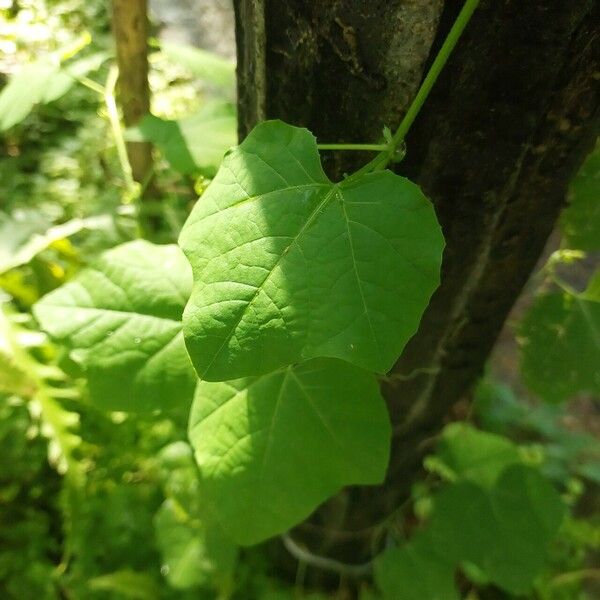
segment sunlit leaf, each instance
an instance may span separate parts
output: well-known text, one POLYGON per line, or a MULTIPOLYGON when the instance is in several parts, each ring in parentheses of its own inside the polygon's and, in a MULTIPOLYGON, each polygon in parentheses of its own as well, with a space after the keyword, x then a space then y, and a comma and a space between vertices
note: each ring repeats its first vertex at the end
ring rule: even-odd
POLYGON ((169 60, 182 66, 189 70, 195 77, 211 84, 233 91, 235 84, 235 64, 232 62, 206 50, 192 46, 163 41, 160 45, 161 51, 169 60))
POLYGON ((215 179, 194 208, 180 236, 180 244, 192 265, 195 280, 192 295, 184 314, 184 331, 190 356, 201 378, 213 381, 266 373, 282 366, 322 356, 342 359, 378 373, 389 370, 418 326, 423 311, 438 284, 443 238, 432 207, 415 184, 388 171, 375 172, 334 184, 323 173, 314 137, 306 130, 272 120, 258 125, 242 144, 227 155, 215 179))
POLYGON ((28 263, 39 253, 55 242, 73 235, 85 229, 95 229, 103 227, 110 223, 110 216, 101 216, 78 219, 74 219, 58 225, 51 225, 42 217, 34 211, 25 211, 21 210, 9 215, 0 212, 0 275, 14 268, 28 263))
POLYGON ((96 69, 107 59, 106 53, 99 53, 75 61, 71 61, 62 68, 59 62, 51 57, 45 57, 25 66, 16 74, 12 76, 8 83, 0 93, 0 131, 4 131, 22 121, 36 105, 49 103, 58 99, 67 93, 79 78, 96 69))
POLYGON ((159 597, 160 591, 158 586, 155 581, 149 573, 137 572, 128 569, 124 569, 119 571, 114 572, 92 578, 88 583, 89 589, 96 592, 107 592, 111 594, 117 594, 124 599, 133 600, 147 600, 159 597))
POLYGON ((236 129, 237 123, 234 106, 228 103, 215 102, 206 104, 195 114, 175 121, 162 119, 153 115, 148 115, 142 119, 138 126, 128 131, 128 139, 142 139, 155 143, 174 169, 181 173, 192 174, 201 171, 210 177, 216 173, 226 151, 236 143, 237 137, 236 129))
POLYGON ((34 308, 34 313, 44 329, 68 346, 74 359, 84 367, 92 398, 97 405, 106 409, 128 411, 149 411, 185 406, 191 399, 196 379, 184 347, 180 319, 191 285, 189 266, 176 246, 156 246, 144 241, 135 241, 117 247, 103 254, 92 267, 85 270, 72 281, 44 297, 34 308))

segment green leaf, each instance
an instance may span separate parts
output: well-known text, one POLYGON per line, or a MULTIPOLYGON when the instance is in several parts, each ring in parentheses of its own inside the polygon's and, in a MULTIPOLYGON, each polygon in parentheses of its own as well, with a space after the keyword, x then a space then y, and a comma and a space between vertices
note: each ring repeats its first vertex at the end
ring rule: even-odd
POLYGON ((234 105, 229 103, 214 102, 205 104, 195 115, 174 121, 162 119, 153 115, 146 115, 136 128, 129 129, 127 138, 131 140, 135 138, 153 142, 176 171, 186 174, 192 174, 201 171, 210 176, 214 176, 227 150, 236 143, 237 137, 236 129, 237 123, 234 105))
POLYGON ((169 42, 161 42, 160 46, 162 52, 169 60, 182 66, 189 70, 193 75, 202 80, 225 89, 233 91, 235 87, 235 65, 234 63, 215 54, 202 49, 191 46, 169 42))
POLYGON ((202 493, 227 532, 241 545, 256 543, 288 529, 306 517, 322 502, 346 485, 379 483, 385 475, 390 445, 390 425, 386 407, 373 376, 344 362, 330 359, 318 359, 262 376, 223 383, 200 382, 198 386, 190 418, 189 435, 201 473, 202 493))
POLYGON ((437 458, 458 478, 471 481, 483 487, 490 487, 495 484, 498 478, 507 466, 521 462, 518 448, 505 437, 480 431, 465 423, 455 423, 447 426, 444 430, 436 451, 437 458))
POLYGON ((37 389, 36 375, 32 370, 30 364, 26 361, 22 359, 24 352, 22 349, 16 348, 14 326, 11 322, 9 316, 5 314, 4 310, 0 306, 0 394, 16 395, 26 398, 30 398, 34 396, 37 389))
POLYGON ((160 591, 159 587, 149 573, 138 572, 128 569, 124 569, 89 579, 88 585, 90 590, 118 594, 118 597, 134 600, 154 600, 160 598, 160 591))
POLYGON ((569 193, 569 205, 561 216, 561 225, 566 241, 567 248, 589 251, 600 249, 600 144, 597 144, 595 150, 588 156, 571 185, 569 193))
POLYGON ((454 585, 454 569, 452 564, 440 559, 426 543, 422 544, 419 538, 401 547, 389 548, 375 562, 375 580, 385 600, 458 600, 459 596, 454 585))
POLYGON ((549 544, 556 535, 564 516, 565 508, 559 495, 545 478, 535 470, 521 465, 515 465, 508 468, 499 480, 491 496, 491 511, 486 522, 496 533, 492 543, 481 549, 481 558, 477 561, 473 561, 486 571, 491 580, 504 589, 515 594, 526 592, 532 587, 533 581, 542 569, 547 556, 549 544))
POLYGON ((469 482, 463 481, 448 487, 436 496, 433 516, 424 535, 428 538, 431 551, 458 565, 466 560, 480 569, 495 583, 504 589, 516 594, 526 592, 544 565, 549 544, 557 532, 564 515, 564 507, 558 494, 538 472, 522 465, 513 465, 505 470, 493 488, 487 491, 469 482))
POLYGON ((435 496, 432 517, 422 530, 403 546, 388 551, 376 561, 376 580, 385 597, 391 600, 410 600, 420 598, 438 598, 442 600, 458 597, 454 585, 453 571, 462 566, 466 574, 477 573, 478 579, 488 579, 505 590, 514 594, 526 593, 541 570, 547 557, 549 544, 556 535, 564 516, 564 506, 558 494, 536 470, 522 465, 506 467, 492 488, 484 488, 464 479, 448 486, 435 496))
POLYGON ((600 303, 600 270, 597 270, 591 277, 587 287, 581 295, 583 299, 600 303))
POLYGON ((27 116, 36 105, 49 103, 58 99, 68 92, 71 87, 76 83, 77 79, 98 68, 107 57, 106 53, 98 53, 85 58, 70 62, 62 69, 58 60, 51 57, 46 57, 25 66, 16 74, 12 77, 0 93, 0 131, 6 130, 20 122, 27 116))
POLYGON ((34 308, 35 316, 47 332, 70 347, 73 358, 84 367, 93 401, 103 409, 129 411, 150 411, 185 406, 192 396, 196 380, 183 344, 180 317, 191 286, 189 267, 177 246, 157 246, 144 241, 134 241, 117 247, 103 254, 93 266, 83 271, 72 281, 44 297, 34 308))
POLYGON ((227 155, 217 175, 192 212, 181 233, 180 244, 192 265, 195 280, 192 295, 184 314, 184 333, 192 361, 202 380, 219 381, 269 372, 286 365, 322 356, 342 359, 366 369, 384 373, 389 370, 418 326, 422 314, 438 284, 443 238, 432 207, 415 184, 386 170, 332 184, 323 173, 314 137, 305 129, 293 127, 278 121, 266 121, 255 128, 242 144, 227 155))
POLYGON ((167 499, 161 506, 155 518, 155 528, 157 543, 163 559, 165 575, 170 585, 178 590, 201 586, 225 585, 225 580, 230 578, 237 556, 237 549, 218 527, 190 517, 174 500, 167 499))
POLYGON ((0 275, 14 268, 28 263, 39 253, 56 241, 69 237, 85 229, 96 229, 110 223, 110 216, 99 216, 80 219, 74 219, 58 225, 51 226, 46 220, 33 210, 19 210, 9 215, 0 212, 0 275))
POLYGON ((565 400, 580 392, 588 392, 597 396, 600 392, 600 303, 592 299, 586 299, 586 295, 574 295, 563 293, 556 293, 539 296, 520 324, 519 337, 521 348, 521 371, 527 385, 544 399, 553 402, 565 400))

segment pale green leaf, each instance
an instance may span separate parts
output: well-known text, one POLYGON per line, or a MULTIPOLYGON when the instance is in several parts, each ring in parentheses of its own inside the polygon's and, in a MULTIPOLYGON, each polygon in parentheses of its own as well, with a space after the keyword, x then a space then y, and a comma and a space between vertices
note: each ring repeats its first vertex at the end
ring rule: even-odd
POLYGON ((14 394, 27 398, 31 398, 37 390, 36 374, 32 370, 32 363, 27 361, 25 351, 17 346, 16 326, 11 322, 9 315, 5 313, 4 308, 0 306, 0 394, 14 394))
POLYGON ((344 486, 356 484, 376 484, 384 478, 389 452, 390 426, 386 408, 375 379, 371 374, 338 360, 318 359, 262 376, 221 383, 202 382, 198 385, 190 419, 189 435, 201 473, 202 492, 222 525, 239 544, 253 544, 284 531, 308 516, 319 504, 344 486))
POLYGON ((215 54, 199 48, 187 45, 170 42, 161 42, 160 47, 162 52, 169 60, 182 66, 189 70, 195 77, 211 84, 233 91, 235 87, 235 64, 229 60, 223 58, 215 54))
POLYGON ((204 523, 188 514, 173 500, 167 499, 161 506, 154 520, 157 543, 163 559, 163 571, 170 585, 178 590, 201 586, 221 586, 230 576, 236 561, 237 549, 216 525, 204 523))
POLYGON ((155 143, 174 169, 181 173, 192 174, 201 171, 210 176, 215 174, 227 150, 237 142, 237 122, 234 105, 223 102, 214 102, 205 104, 196 114, 175 121, 162 119, 153 115, 146 115, 138 126, 128 131, 128 139, 146 140, 155 143))
POLYGON ((598 144, 593 152, 588 156, 583 165, 571 184, 569 192, 569 204, 561 216, 561 225, 565 238, 565 245, 569 248, 591 251, 600 249, 600 144, 598 144))
POLYGON ((586 299, 586 294, 576 295, 557 293, 539 296, 520 325, 519 336, 521 347, 521 371, 527 385, 544 399, 553 402, 565 400, 580 392, 587 392, 596 395, 600 394, 600 302, 593 300, 594 290, 588 292, 590 299, 586 299))
POLYGON ((64 408, 60 402, 55 399, 54 395, 57 391, 48 384, 44 377, 61 378, 62 372, 50 366, 41 364, 29 353, 29 348, 38 346, 45 336, 37 337, 36 333, 23 328, 15 322, 10 311, 4 306, 0 306, 0 392, 20 395, 28 400, 30 412, 38 417, 42 433, 49 441, 48 451, 49 461, 62 474, 67 474, 73 482, 79 484, 85 475, 83 468, 75 454, 82 440, 76 433, 79 423, 79 415, 64 408))
POLYGON ((107 592, 122 598, 134 600, 157 600, 161 597, 159 587, 150 574, 142 572, 138 572, 128 569, 124 569, 95 577, 89 580, 87 584, 90 590, 94 591, 107 592))
POLYGON ((58 99, 68 92, 71 87, 76 83, 77 79, 98 68, 107 57, 106 53, 97 53, 88 57, 68 62, 62 69, 58 59, 51 57, 45 57, 25 66, 17 73, 11 77, 8 83, 0 93, 0 131, 4 131, 22 121, 36 105, 49 103, 58 99))
POLYGON ((110 223, 110 217, 106 216, 89 217, 81 219, 77 218, 58 225, 51 225, 42 217, 33 210, 18 210, 9 215, 0 212, 0 275, 14 268, 28 263, 39 253, 56 241, 69 237, 83 230, 100 228, 110 223))
POLYGON ((278 121, 268 121, 257 126, 240 146, 228 153, 215 179, 197 203, 181 233, 180 244, 192 264, 194 275, 193 293, 184 313, 184 333, 193 363, 202 379, 216 381, 266 373, 285 365, 322 356, 342 359, 369 370, 384 372, 389 370, 418 326, 423 311, 438 284, 443 238, 432 207, 415 184, 386 170, 332 184, 323 173, 314 137, 305 129, 293 127, 278 121))
POLYGON ((92 398, 97 405, 106 409, 128 411, 148 411, 185 406, 191 399, 196 380, 183 343, 180 318, 191 284, 189 266, 176 246, 157 246, 141 240, 121 245, 103 254, 92 267, 84 270, 72 281, 44 297, 34 308, 35 316, 47 332, 70 347, 72 356, 85 369, 92 398))
POLYGON ((41 60, 24 67, 20 72, 12 76, 7 84, 0 93, 0 131, 6 130, 20 122, 30 113, 34 106, 42 101, 44 90, 58 73, 58 66, 47 60, 41 60))

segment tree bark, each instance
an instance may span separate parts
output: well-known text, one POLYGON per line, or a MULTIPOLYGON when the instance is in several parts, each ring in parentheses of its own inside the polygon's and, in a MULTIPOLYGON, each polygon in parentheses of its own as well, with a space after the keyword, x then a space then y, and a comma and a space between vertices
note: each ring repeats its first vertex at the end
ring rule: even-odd
MULTIPOLYGON (((142 117, 150 112, 150 93, 148 79, 148 48, 147 44, 148 32, 147 0, 113 0, 113 26, 119 72, 118 92, 125 125, 129 127, 136 125, 142 117)), ((127 142, 127 151, 133 179, 143 184, 151 176, 153 165, 151 144, 146 142, 127 142)))
MULTIPOLYGON (((408 157, 395 170, 418 182, 434 204, 446 239, 442 279, 415 335, 382 388, 390 406, 395 435, 387 481, 380 487, 346 489, 292 533, 314 551, 357 564, 372 558, 374 526, 409 497, 411 486, 420 475, 422 459, 455 403, 465 397, 478 378, 508 314, 539 257, 563 205, 569 181, 597 137, 600 58, 600 5, 592 0, 504 0, 483 0, 407 139, 408 157)), ((257 94, 267 116, 311 128, 321 142, 377 142, 383 125, 397 126, 433 56, 462 6, 461 0, 334 0, 325 3, 320 0, 236 0, 241 137, 255 124, 257 94), (249 7, 262 10, 262 31, 243 19, 249 7), (261 68, 265 78, 254 88, 254 73, 261 68)), ((327 153, 323 162, 329 175, 338 178, 370 158, 352 153, 327 153)))

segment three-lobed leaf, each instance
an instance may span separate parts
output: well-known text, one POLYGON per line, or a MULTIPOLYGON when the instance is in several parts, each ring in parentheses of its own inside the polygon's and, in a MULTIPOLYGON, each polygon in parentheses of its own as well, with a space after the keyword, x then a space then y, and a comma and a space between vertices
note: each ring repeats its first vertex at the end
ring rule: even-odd
POLYGON ((416 185, 388 171, 375 172, 333 183, 323 173, 315 140, 308 130, 269 120, 257 126, 240 146, 226 156, 215 179, 195 206, 181 233, 180 244, 193 267, 194 283, 192 295, 183 315, 186 346, 201 379, 220 381, 267 373, 286 365, 319 357, 338 358, 372 371, 387 372, 417 328, 431 295, 438 285, 443 239, 433 208, 416 185))
POLYGON ((386 408, 373 375, 339 360, 318 359, 265 375, 223 383, 199 382, 190 418, 189 435, 201 473, 201 492, 226 531, 240 544, 253 544, 284 531, 304 519, 323 501, 344 486, 355 484, 376 484, 382 480, 386 470, 390 440, 390 424, 386 408))
POLYGON ((150 411, 184 406, 192 398, 196 377, 186 352, 181 331, 181 315, 191 287, 191 274, 185 258, 176 246, 157 246, 144 241, 135 241, 124 244, 104 253, 94 265, 81 272, 74 280, 45 296, 34 308, 34 314, 45 330, 70 348, 72 357, 85 368, 92 400, 105 409, 128 411, 150 411))

